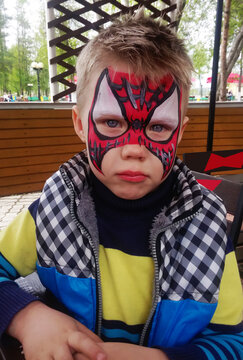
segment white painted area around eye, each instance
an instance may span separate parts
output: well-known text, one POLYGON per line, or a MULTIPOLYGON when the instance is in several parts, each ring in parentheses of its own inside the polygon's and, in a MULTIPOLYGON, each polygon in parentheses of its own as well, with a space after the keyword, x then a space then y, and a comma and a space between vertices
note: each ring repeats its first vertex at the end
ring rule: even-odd
POLYGON ((116 98, 115 97, 111 90, 111 89, 108 84, 106 76, 104 76, 100 84, 98 93, 95 105, 94 106, 93 113, 93 117, 94 121, 95 121, 101 118, 115 119, 119 118, 123 118, 121 110, 116 98))
POLYGON ((175 89, 171 96, 167 99, 160 105, 156 108, 149 123, 150 125, 155 123, 157 124, 161 124, 166 127, 173 131, 174 130, 176 129, 179 123, 179 110, 178 112, 179 106, 179 101, 177 89, 176 87, 175 89))

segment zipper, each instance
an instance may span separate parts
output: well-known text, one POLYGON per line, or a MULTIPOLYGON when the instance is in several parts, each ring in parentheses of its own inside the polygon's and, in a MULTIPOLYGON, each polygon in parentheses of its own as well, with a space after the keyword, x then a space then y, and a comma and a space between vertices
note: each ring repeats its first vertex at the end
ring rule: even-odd
POLYGON ((72 183, 63 169, 60 169, 60 171, 64 180, 68 187, 71 192, 71 199, 70 210, 71 216, 75 224, 79 229, 82 235, 85 235, 88 239, 90 243, 93 250, 94 254, 96 269, 97 295, 98 301, 97 310, 98 308, 97 319, 97 334, 100 338, 101 334, 102 314, 102 299, 101 284, 101 280, 99 264, 99 255, 97 249, 94 244, 91 236, 87 229, 85 227, 79 220, 76 216, 74 209, 75 196, 72 183))
POLYGON ((140 339, 139 345, 144 345, 144 343, 145 337, 149 327, 150 323, 152 320, 155 311, 157 306, 159 294, 159 269, 156 251, 156 241, 153 241, 152 248, 152 256, 154 263, 155 274, 154 278, 155 278, 154 298, 152 307, 150 313, 146 322, 143 329, 140 339))
MULTIPOLYGON (((156 241, 153 241, 152 246, 152 257, 154 262, 155 276, 155 280, 154 297, 153 304, 149 315, 144 326, 140 339, 139 345, 142 346, 144 345, 145 338, 149 327, 155 312, 158 303, 159 293, 159 269, 156 251, 156 241)), ((173 224, 173 223, 162 229, 160 233, 164 232, 169 229, 173 226, 177 226, 183 222, 191 220, 200 213, 200 209, 193 214, 185 218, 178 221, 173 224)))
MULTIPOLYGON (((70 212, 76 226, 80 229, 81 233, 87 237, 91 244, 94 254, 95 261, 96 267, 96 273, 98 306, 97 323, 97 335, 99 336, 101 335, 102 315, 102 303, 101 280, 99 264, 99 256, 96 248, 90 235, 88 231, 84 226, 77 218, 75 213, 73 209, 73 205, 75 201, 75 197, 72 183, 68 177, 65 171, 61 167, 60 171, 62 175, 64 180, 71 192, 71 201, 70 212)), ((158 303, 159 293, 159 268, 157 259, 156 248, 156 241, 154 241, 152 245, 152 256, 154 263, 155 275, 155 279, 154 298, 152 307, 149 315, 144 326, 142 333, 140 338, 139 345, 143 346, 147 332, 155 312, 158 303)), ((200 209, 193 214, 187 217, 169 225, 162 229, 160 233, 164 232, 172 227, 180 224, 184 222, 192 219, 202 211, 200 209)))

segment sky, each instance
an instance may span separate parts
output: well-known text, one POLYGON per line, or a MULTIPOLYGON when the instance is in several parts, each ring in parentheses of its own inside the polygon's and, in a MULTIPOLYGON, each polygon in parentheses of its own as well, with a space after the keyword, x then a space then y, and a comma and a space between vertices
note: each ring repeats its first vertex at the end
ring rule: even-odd
MULTIPOLYGON (((29 2, 29 11, 26 11, 26 17, 30 25, 32 31, 34 32, 38 28, 40 3, 46 0, 28 0, 29 2)), ((10 47, 15 44, 16 40, 16 24, 14 20, 10 20, 9 22, 8 31, 9 34, 7 38, 7 46, 10 47)), ((6 14, 11 17, 15 17, 16 13, 16 0, 5 0, 4 2, 5 4, 6 14)))

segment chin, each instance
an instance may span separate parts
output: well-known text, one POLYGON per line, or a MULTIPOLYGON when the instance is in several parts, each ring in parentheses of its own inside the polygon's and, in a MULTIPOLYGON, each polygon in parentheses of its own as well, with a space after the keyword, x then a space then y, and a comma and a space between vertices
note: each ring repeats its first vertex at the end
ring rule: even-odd
POLYGON ((112 191, 117 197, 127 200, 136 200, 141 198, 147 194, 139 194, 137 191, 136 193, 127 191, 127 192, 116 191, 112 191))
POLYGON ((127 200, 137 200, 141 198, 143 196, 137 196, 133 195, 135 196, 118 196, 121 198, 127 200))

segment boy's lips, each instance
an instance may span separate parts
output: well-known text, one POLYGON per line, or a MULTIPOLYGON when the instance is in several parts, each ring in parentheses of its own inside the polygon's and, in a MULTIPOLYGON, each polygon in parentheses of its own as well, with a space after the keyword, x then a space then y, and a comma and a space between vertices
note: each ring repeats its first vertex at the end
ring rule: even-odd
POLYGON ((132 171, 128 170, 117 174, 123 180, 133 182, 140 182, 144 181, 147 177, 148 176, 143 173, 138 171, 132 171))

